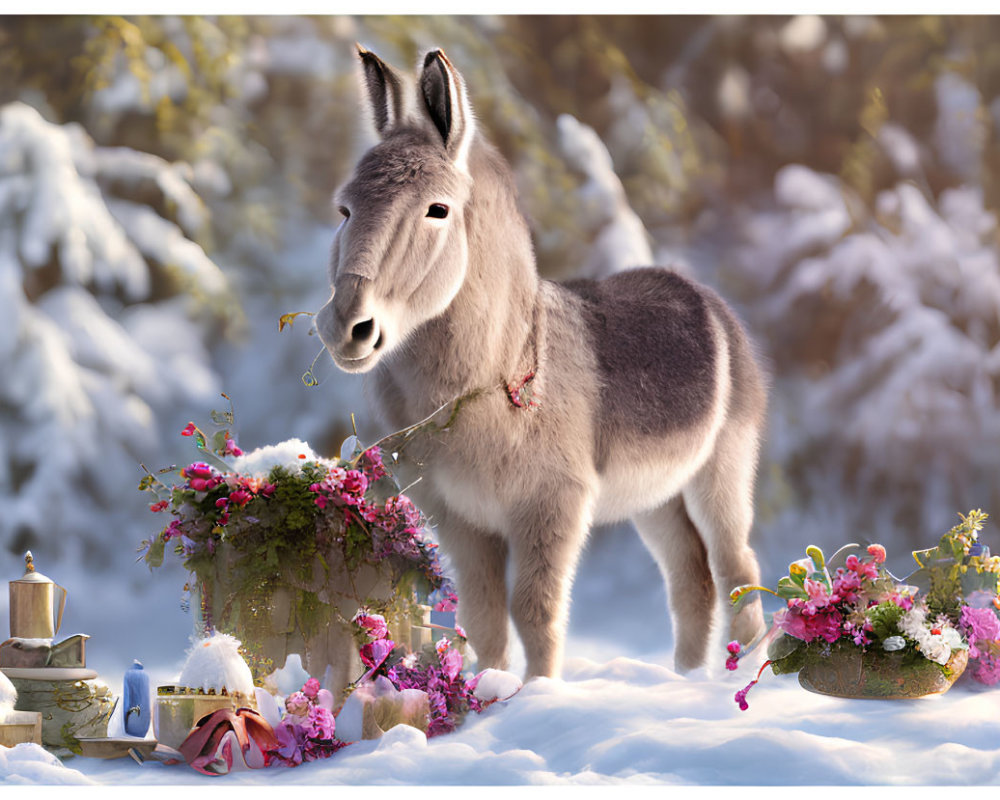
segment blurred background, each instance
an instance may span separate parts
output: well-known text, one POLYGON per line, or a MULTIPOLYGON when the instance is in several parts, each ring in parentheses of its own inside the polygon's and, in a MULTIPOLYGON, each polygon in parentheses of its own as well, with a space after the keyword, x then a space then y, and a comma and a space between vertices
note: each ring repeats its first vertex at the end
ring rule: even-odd
MULTIPOLYGON (((280 314, 318 310, 329 294, 325 265, 333 231, 330 195, 375 137, 360 100, 354 43, 359 41, 398 67, 411 69, 425 49, 442 46, 465 78, 482 128, 513 164, 543 277, 600 276, 650 262, 674 267, 719 289, 743 317, 772 376, 770 425, 760 467, 755 541, 767 581, 775 581, 811 542, 831 552, 847 541, 882 541, 897 575, 910 572, 909 550, 929 546, 972 506, 1000 513, 1000 276, 997 217, 1000 200, 1000 17, 548 17, 4 17, 0 18, 0 577, 20 577, 25 549, 33 550, 39 569, 71 589, 64 630, 101 634, 91 658, 155 657, 182 647, 191 620, 177 609, 185 575, 175 562, 152 580, 134 551, 161 523, 136 487, 142 471, 195 460, 182 428, 234 403, 240 444, 245 450, 298 435, 322 453, 336 454, 354 415, 366 442, 386 433, 372 416, 358 377, 339 374, 323 355, 314 364, 317 387, 302 380, 321 348, 305 317, 279 335, 280 314), (154 622, 160 635, 124 635, 154 622)), ((657 571, 628 528, 595 532, 576 585, 570 654, 600 650, 611 629, 629 652, 652 652, 669 640, 669 624, 644 609, 666 602, 657 571)), ((983 539, 1000 551, 992 526, 983 539)))

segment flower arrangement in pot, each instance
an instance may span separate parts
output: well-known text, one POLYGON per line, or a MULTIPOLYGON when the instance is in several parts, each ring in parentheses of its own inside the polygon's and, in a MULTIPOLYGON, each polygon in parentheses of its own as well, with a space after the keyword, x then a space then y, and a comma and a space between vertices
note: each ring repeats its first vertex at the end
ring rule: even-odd
MULTIPOLYGON (((846 545, 827 562, 820 548, 809 546, 806 558, 793 562, 774 590, 758 586, 738 586, 730 595, 737 604, 751 591, 767 591, 783 599, 787 605, 774 615, 767 660, 758 675, 769 665, 775 674, 798 673, 802 687, 828 695, 863 698, 910 698, 945 692, 970 664, 972 677, 988 685, 1000 681, 1000 559, 976 541, 987 515, 977 509, 962 517, 961 523, 942 536, 937 547, 912 553, 919 568, 904 580, 897 579, 885 568, 886 550, 876 543, 863 550, 857 545, 846 545)), ((735 669, 741 655, 739 645, 731 642, 728 668, 735 669)), ((743 711, 748 707, 746 696, 756 679, 734 697, 743 711)))
POLYGON ((146 474, 139 487, 156 495, 151 511, 170 514, 171 519, 154 538, 143 543, 144 558, 151 568, 161 565, 169 544, 193 575, 186 588, 197 596, 202 632, 213 629, 238 636, 257 681, 284 664, 287 654, 300 653, 310 674, 324 676, 324 685, 337 693, 362 671, 353 642, 351 621, 360 606, 387 618, 398 641, 409 641, 410 625, 419 623, 423 613, 417 601, 445 584, 435 552, 436 545, 425 537, 421 514, 397 486, 383 461, 379 446, 362 449, 351 436, 336 461, 319 457, 304 443, 295 439, 244 454, 226 427, 233 422, 230 414, 212 414, 219 429, 211 438, 191 422, 181 434, 194 438, 201 459, 182 468, 146 474), (175 474, 178 480, 169 486, 162 476, 175 474))

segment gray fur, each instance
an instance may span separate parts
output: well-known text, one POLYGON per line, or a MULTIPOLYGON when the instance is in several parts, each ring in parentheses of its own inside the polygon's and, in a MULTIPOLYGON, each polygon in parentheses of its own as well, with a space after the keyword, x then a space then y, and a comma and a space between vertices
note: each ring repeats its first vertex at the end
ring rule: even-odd
MULTIPOLYGON (((718 295, 668 270, 652 268, 620 273, 602 282, 577 281, 561 285, 538 279, 528 228, 517 209, 513 178, 501 156, 478 134, 461 78, 440 50, 426 56, 417 91, 418 115, 382 130, 383 141, 366 154, 336 200, 351 212, 334 237, 331 264, 332 297, 316 318, 319 332, 338 366, 349 372, 373 372, 376 403, 389 424, 398 429, 425 418, 446 402, 478 390, 446 432, 416 437, 407 453, 423 480, 410 490, 414 498, 436 523, 441 544, 456 570, 460 618, 483 667, 507 667, 507 620, 511 614, 526 650, 528 677, 559 673, 572 576, 591 524, 632 518, 664 574, 674 619, 677 667, 687 669, 705 662, 715 607, 734 586, 759 581, 759 568, 748 543, 753 511, 753 483, 766 400, 764 384, 743 329, 718 295), (505 387, 519 385, 534 372, 524 391, 538 405, 518 408, 505 387), (445 220, 426 216, 436 202, 449 207, 445 220), (513 591, 506 591, 507 566, 513 567, 513 591)), ((759 600, 730 616, 726 634, 747 643, 763 628, 759 600)), ((386 106, 375 81, 369 100, 377 108, 386 106)))

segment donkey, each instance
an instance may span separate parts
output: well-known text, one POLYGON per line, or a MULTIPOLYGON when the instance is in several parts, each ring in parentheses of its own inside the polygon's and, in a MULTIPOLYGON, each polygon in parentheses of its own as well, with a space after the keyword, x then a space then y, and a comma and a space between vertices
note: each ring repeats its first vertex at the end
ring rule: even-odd
MULTIPOLYGON (((737 585, 759 582, 759 566, 748 542, 753 512, 753 485, 766 400, 766 387, 747 338, 733 313, 714 292, 666 269, 643 267, 599 281, 549 282, 538 278, 528 226, 519 212, 512 173, 500 154, 480 135, 463 79, 440 49, 423 58, 412 110, 404 77, 359 44, 363 78, 380 142, 361 158, 351 179, 334 197, 343 219, 334 236, 330 267, 332 296, 315 318, 321 339, 339 368, 350 373, 371 372, 370 395, 387 423, 401 429, 459 398, 463 402, 448 425, 413 441, 421 480, 410 493, 436 523, 441 547, 456 572, 460 619, 482 668, 508 666, 508 612, 524 645, 528 677, 559 675, 573 574, 591 525, 632 519, 664 576, 674 625, 676 667, 683 672, 705 663, 717 604, 737 585), (515 571, 508 599, 508 560, 515 571)), ((729 637, 748 643, 764 629, 758 600, 727 612, 729 637)))

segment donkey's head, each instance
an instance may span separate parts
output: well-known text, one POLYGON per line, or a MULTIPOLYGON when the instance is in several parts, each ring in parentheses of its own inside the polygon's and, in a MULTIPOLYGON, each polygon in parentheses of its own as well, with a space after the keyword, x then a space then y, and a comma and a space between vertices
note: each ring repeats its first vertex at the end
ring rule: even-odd
POLYGON ((460 290, 466 274, 469 248, 466 235, 465 210, 473 186, 468 165, 475 125, 462 78, 439 49, 425 56, 416 91, 416 114, 409 114, 403 78, 375 55, 359 47, 365 84, 380 142, 362 157, 351 180, 336 195, 335 202, 343 218, 333 240, 330 270, 333 295, 317 316, 317 330, 337 365, 347 372, 366 372, 422 324, 444 312, 460 290))

